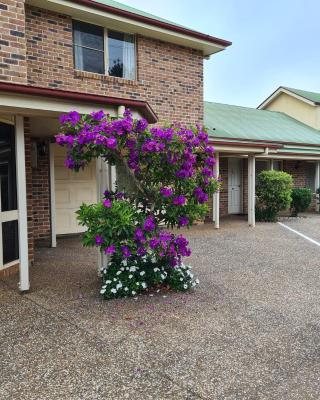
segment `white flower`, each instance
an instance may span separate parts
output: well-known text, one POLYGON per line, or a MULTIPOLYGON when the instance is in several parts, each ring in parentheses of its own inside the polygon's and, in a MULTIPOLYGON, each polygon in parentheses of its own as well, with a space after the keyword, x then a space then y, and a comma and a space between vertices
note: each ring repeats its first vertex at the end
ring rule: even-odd
POLYGON ((124 271, 124 267, 122 267, 119 269, 123 272, 124 271))
POLYGON ((103 294, 101 295, 105 294, 106 290, 107 289, 103 289, 100 291, 100 294, 103 294))
POLYGON ((199 284, 200 281, 198 280, 200 279, 196 279, 195 283, 198 284, 199 284))
POLYGON ((165 275, 161 274, 162 281, 163 280, 165 279, 165 275))
POLYGON ((124 259, 121 264, 126 267, 127 265, 127 261, 128 260, 124 259))
POLYGON ((114 294, 118 293, 117 292, 117 289, 113 288, 112 290, 111 288, 111 292, 114 294))
POLYGON ((137 267, 133 266, 131 267, 130 267, 129 271, 132 272, 136 272, 136 268, 137 267))
POLYGON ((111 284, 113 282, 110 280, 108 280, 104 283, 107 285, 111 284))
POLYGON ((183 278, 180 278, 180 281, 183 281, 183 278))
POLYGON ((129 276, 129 279, 132 279, 133 277, 133 275, 131 273, 129 276))
POLYGON ((188 287, 187 283, 186 285, 185 283, 183 287, 185 288, 183 289, 185 289, 189 288, 188 287))
POLYGON ((144 276, 145 275, 145 271, 141 271, 140 274, 140 276, 144 276))
POLYGON ((117 271, 116 275, 118 276, 119 275, 123 272, 120 270, 121 271, 117 271))
POLYGON ((112 280, 115 282, 117 282, 117 279, 115 278, 112 280))
POLYGON ((129 290, 128 287, 126 287, 123 289, 127 292, 129 290))
POLYGON ((151 260, 152 263, 156 263, 156 258, 154 256, 151 260))
POLYGON ((132 295, 136 295, 136 292, 134 291, 132 291, 132 295))
POLYGON ((140 284, 140 282, 136 282, 136 285, 139 286, 140 284))
POLYGON ((121 282, 119 282, 116 287, 118 289, 122 288, 122 286, 123 286, 121 282))
POLYGON ((160 270, 157 266, 155 269, 154 267, 154 272, 156 272, 160 271, 160 270))
POLYGON ((147 288, 147 284, 144 282, 142 282, 141 285, 143 289, 147 288))
POLYGON ((126 271, 129 271, 129 267, 126 267, 126 271))

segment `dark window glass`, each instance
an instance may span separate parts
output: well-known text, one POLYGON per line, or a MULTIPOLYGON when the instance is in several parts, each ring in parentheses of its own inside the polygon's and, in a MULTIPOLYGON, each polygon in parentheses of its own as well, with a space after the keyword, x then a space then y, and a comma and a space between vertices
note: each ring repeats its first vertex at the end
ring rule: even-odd
POLYGON ((77 21, 73 21, 74 55, 75 68, 80 70, 102 74, 105 74, 104 55, 104 29, 101 27, 77 21))
POLYGON ((108 72, 110 76, 114 76, 134 80, 135 78, 135 67, 136 63, 135 58, 135 43, 133 35, 112 31, 108 31, 108 72))
POLYGON ((17 209, 17 199, 16 176, 15 142, 15 136, 14 127, 8 124, 0 123, 0 175, 1 197, 1 211, 8 211, 17 209))
POLYGON ((2 223, 3 247, 3 265, 19 259, 18 233, 18 221, 11 221, 2 223))

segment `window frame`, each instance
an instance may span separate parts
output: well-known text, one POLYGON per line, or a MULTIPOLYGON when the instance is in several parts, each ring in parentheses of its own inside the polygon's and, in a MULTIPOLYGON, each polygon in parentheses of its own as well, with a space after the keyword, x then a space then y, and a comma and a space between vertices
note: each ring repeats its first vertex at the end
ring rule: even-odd
POLYGON ((130 79, 125 77, 114 77, 116 78, 133 81, 137 80, 137 65, 138 67, 137 58, 137 37, 134 33, 127 31, 119 31, 115 29, 110 29, 100 25, 93 24, 87 21, 75 19, 73 19, 72 22, 80 22, 99 27, 103 28, 103 39, 104 41, 103 50, 100 50, 85 46, 80 46, 75 44, 74 35, 74 26, 73 29, 73 55, 74 69, 79 71, 91 73, 104 76, 113 77, 115 76, 109 74, 109 31, 116 32, 123 34, 128 34, 133 36, 135 64, 135 71, 134 78, 130 79), (87 71, 76 68, 75 55, 75 47, 77 46, 82 47, 91 50, 104 53, 104 74, 99 74, 101 73, 95 72, 87 71))

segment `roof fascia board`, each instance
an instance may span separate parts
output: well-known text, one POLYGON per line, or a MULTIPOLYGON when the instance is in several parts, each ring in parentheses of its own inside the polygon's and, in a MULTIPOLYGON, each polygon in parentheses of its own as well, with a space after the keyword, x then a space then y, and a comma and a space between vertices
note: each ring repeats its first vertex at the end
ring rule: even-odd
MULTIPOLYGON (((40 97, 47 101, 49 99, 53 101, 67 102, 71 104, 94 104, 94 108, 98 107, 111 106, 115 107, 118 106, 124 106, 130 108, 134 108, 140 111, 140 112, 150 123, 154 123, 158 121, 158 117, 147 102, 129 99, 118 98, 99 95, 90 94, 54 89, 30 86, 10 83, 0 82, 0 93, 9 94, 13 94, 16 99, 22 96, 27 96, 36 99, 40 97)), ((6 104, 2 105, 6 107, 6 104)))
POLYGON ((167 24, 163 22, 114 8, 91 0, 26 0, 27 4, 57 12, 79 19, 94 23, 114 29, 121 29, 129 33, 140 34, 149 37, 162 40, 203 51, 205 57, 223 50, 232 44, 231 42, 216 38, 178 26, 167 24))
POLYGON ((215 138, 211 136, 211 138, 209 135, 209 140, 212 141, 228 141, 233 142, 233 141, 246 143, 261 143, 265 146, 277 144, 280 146, 287 145, 305 146, 314 147, 320 147, 320 130, 319 132, 319 144, 293 142, 273 141, 268 141, 256 139, 247 139, 224 137, 217 137, 215 138))
POLYGON ((285 88, 281 87, 279 87, 276 91, 271 94, 268 98, 257 107, 257 109, 264 109, 277 98, 280 94, 284 93, 308 104, 308 105, 315 106, 318 104, 304 97, 290 91, 285 88))

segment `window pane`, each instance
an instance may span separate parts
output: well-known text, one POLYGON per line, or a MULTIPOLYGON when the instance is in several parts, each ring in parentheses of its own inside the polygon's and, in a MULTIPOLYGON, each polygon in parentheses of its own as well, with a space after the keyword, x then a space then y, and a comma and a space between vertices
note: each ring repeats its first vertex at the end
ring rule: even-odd
POLYGON ((274 160, 273 163, 273 169, 279 171, 283 170, 282 169, 282 161, 280 161, 274 160))
POLYGON ((92 72, 101 74, 105 74, 104 63, 104 53, 99 51, 89 49, 77 46, 75 46, 75 68, 84 71, 92 72))
POLYGON ((13 261, 18 260, 19 256, 18 235, 18 221, 12 221, 8 222, 2 223, 3 247, 3 265, 13 261))
POLYGON ((74 44, 102 51, 104 50, 104 29, 98 26, 77 21, 73 21, 74 37, 74 44))
POLYGON ((2 123, 0 123, 0 178, 1 200, 1 211, 8 211, 17 209, 17 199, 16 176, 15 144, 15 135, 14 126, 2 123))
POLYGON ((128 79, 135 79, 135 49, 134 36, 132 35, 122 33, 113 31, 108 31, 108 41, 109 63, 109 68, 108 73, 112 76, 122 77, 128 79))

